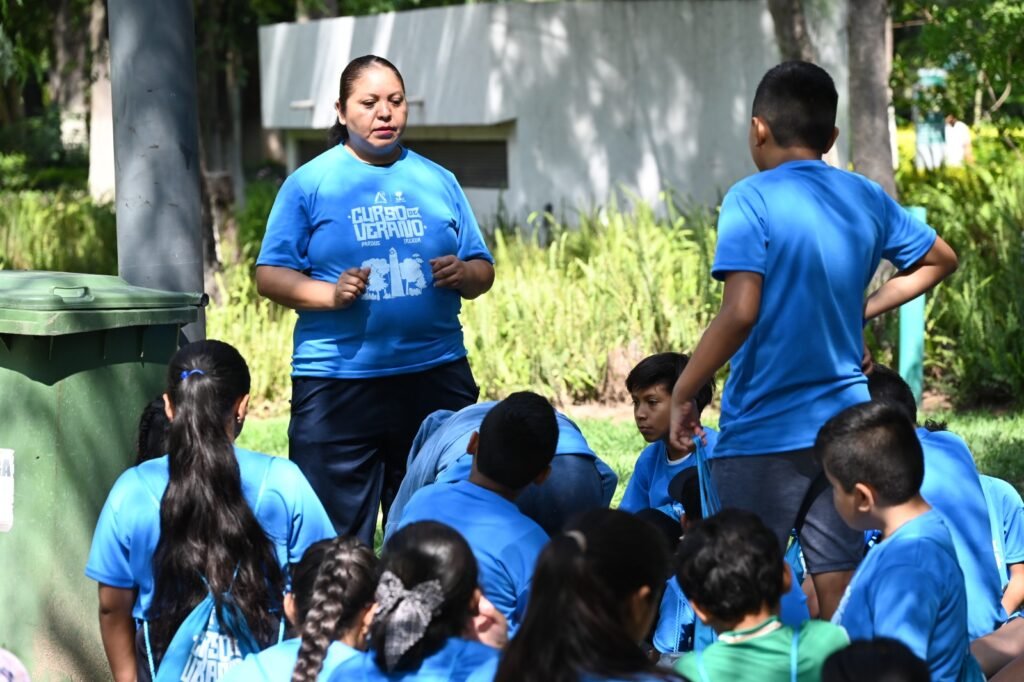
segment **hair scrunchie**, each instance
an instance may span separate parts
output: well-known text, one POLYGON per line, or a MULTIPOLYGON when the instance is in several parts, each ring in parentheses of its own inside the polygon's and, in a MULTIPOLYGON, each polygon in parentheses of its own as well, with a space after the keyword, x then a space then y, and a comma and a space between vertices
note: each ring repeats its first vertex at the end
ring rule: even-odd
POLYGON ((375 596, 378 607, 374 618, 385 617, 389 619, 384 654, 385 663, 388 670, 392 670, 404 654, 423 638, 430 623, 444 601, 444 595, 440 581, 435 579, 423 582, 410 589, 406 588, 400 578, 390 571, 385 571, 380 579, 375 596))

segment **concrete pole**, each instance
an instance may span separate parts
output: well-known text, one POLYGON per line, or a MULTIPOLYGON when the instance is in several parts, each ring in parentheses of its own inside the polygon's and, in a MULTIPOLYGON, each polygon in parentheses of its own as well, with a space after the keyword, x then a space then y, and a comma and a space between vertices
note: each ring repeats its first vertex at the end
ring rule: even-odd
MULTIPOLYGON (((108 0, 114 139, 118 265, 120 276, 131 284, 159 289, 194 292, 203 291, 204 278, 202 252, 198 117, 193 10, 191 0, 108 0)), ((184 332, 189 341, 205 337, 205 319, 202 314, 199 321, 185 327, 184 332)))

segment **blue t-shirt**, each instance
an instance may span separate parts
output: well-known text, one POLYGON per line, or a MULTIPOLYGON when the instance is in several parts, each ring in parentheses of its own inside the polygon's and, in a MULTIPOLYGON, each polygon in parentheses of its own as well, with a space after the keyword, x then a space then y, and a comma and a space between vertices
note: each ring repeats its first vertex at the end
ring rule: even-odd
POLYGON ((365 294, 345 310, 299 311, 294 334, 293 375, 336 378, 365 378, 421 371, 466 356, 459 316, 461 298, 458 290, 434 288, 430 259, 455 254, 462 260, 481 259, 493 262, 464 193, 450 172, 406 148, 397 161, 386 167, 362 163, 340 145, 321 154, 288 177, 279 192, 271 212, 257 264, 291 268, 318 280, 334 283, 345 270, 354 266, 372 269, 365 294))
MULTIPOLYGON (((240 663, 228 671, 221 682, 286 682, 290 680, 296 664, 302 639, 297 637, 282 642, 256 654, 250 654, 240 663)), ((317 681, 325 682, 339 665, 361 652, 341 642, 335 640, 328 648, 317 681)))
MULTIPOLYGON (((458 411, 440 410, 431 413, 420 426, 410 450, 405 476, 392 504, 385 533, 385 541, 396 531, 406 505, 417 491, 427 485, 434 483, 468 480, 472 465, 472 455, 466 454, 471 435, 478 430, 484 418, 497 402, 489 401, 468 406, 458 411)), ((559 435, 555 455, 576 455, 597 460, 596 456, 577 425, 561 412, 556 412, 559 435)))
MULTIPOLYGON (((648 445, 639 455, 618 509, 632 513, 637 513, 645 509, 657 509, 678 520, 683 512, 681 504, 671 498, 668 491, 669 484, 676 475, 688 468, 695 467, 697 462, 694 452, 676 461, 669 461, 666 443, 660 440, 648 445)), ((704 427, 707 436, 705 448, 708 458, 712 457, 719 434, 713 429, 704 427)))
POLYGON ((966 444, 959 436, 947 431, 931 432, 924 428, 918 428, 917 433, 922 446, 924 458, 924 478, 920 490, 921 496, 941 515, 952 538, 957 559, 964 576, 967 600, 969 636, 973 639, 989 634, 1008 618, 1001 603, 1002 591, 1000 572, 995 565, 991 524, 984 492, 974 460, 966 444))
POLYGON ((869 552, 855 573, 831 622, 846 628, 851 640, 891 637, 906 644, 915 655, 928 663, 933 682, 983 682, 984 678, 968 647, 966 594, 952 539, 941 516, 936 511, 929 511, 903 525, 869 552))
POLYGON ((1009 581, 1008 565, 1024 562, 1024 501, 1015 487, 1008 482, 1001 479, 981 474, 980 478, 989 512, 990 525, 992 530, 992 541, 996 556, 996 564, 1001 577, 1001 586, 1004 590, 1009 581))
POLYGON ((468 481, 430 485, 418 491, 406 507, 399 523, 399 529, 417 521, 431 520, 449 525, 463 535, 472 549, 479 566, 479 582, 482 592, 508 620, 509 634, 513 635, 523 621, 536 560, 549 538, 539 525, 521 513, 513 503, 498 494, 468 481))
POLYGON ((332 682, 491 682, 495 668, 494 662, 499 658, 499 651, 483 644, 458 638, 449 638, 442 649, 427 657, 415 671, 386 673, 377 666, 374 651, 361 653, 343 662, 328 680, 332 682))
MULTIPOLYGON (((139 588, 133 611, 133 617, 143 619, 151 601, 154 585, 152 570, 152 559, 160 537, 160 503, 169 481, 168 455, 126 469, 114 484, 100 513, 85 571, 86 576, 100 583, 123 589, 139 588)), ((329 517, 303 474, 293 462, 236 447, 235 451, 239 466, 244 497, 251 507, 261 498, 254 515, 273 543, 281 567, 298 562, 310 544, 336 535, 329 517)))
POLYGON ((871 399, 861 367, 864 291, 883 256, 903 271, 924 256, 935 242, 935 230, 914 218, 886 195, 879 185, 859 175, 831 167, 819 160, 789 162, 749 177, 734 185, 725 197, 718 222, 718 240, 712 275, 721 281, 732 271, 759 273, 764 276, 759 316, 748 338, 731 359, 730 373, 722 398, 717 456, 756 455, 804 449, 813 445, 820 426, 842 409, 871 399))

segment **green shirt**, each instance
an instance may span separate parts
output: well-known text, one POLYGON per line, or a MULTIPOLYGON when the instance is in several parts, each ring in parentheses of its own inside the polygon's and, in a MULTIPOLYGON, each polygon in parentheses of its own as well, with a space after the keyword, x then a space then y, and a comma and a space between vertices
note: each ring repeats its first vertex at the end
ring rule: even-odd
MULTIPOLYGON (((780 624, 778 617, 774 616, 754 627, 720 634, 720 639, 701 652, 691 652, 682 657, 675 666, 675 670, 695 682, 730 682, 737 679, 747 679, 756 670, 758 682, 789 682, 793 679, 791 665, 794 635, 793 628, 780 624)), ((850 641, 842 628, 824 621, 809 620, 801 626, 796 643, 796 682, 819 682, 824 661, 832 653, 847 646, 850 641)))

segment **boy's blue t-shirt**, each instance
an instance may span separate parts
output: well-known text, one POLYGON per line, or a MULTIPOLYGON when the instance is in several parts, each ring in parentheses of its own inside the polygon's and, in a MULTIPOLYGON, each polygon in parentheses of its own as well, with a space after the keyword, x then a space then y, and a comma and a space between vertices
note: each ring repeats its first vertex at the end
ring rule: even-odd
POLYGON ((831 622, 846 628, 851 640, 891 637, 906 644, 915 655, 928 663, 933 682, 983 682, 984 678, 968 647, 966 594, 952 539, 942 517, 933 510, 907 522, 869 552, 855 573, 831 622))
MULTIPOLYGON (((298 659, 302 639, 297 637, 284 641, 256 654, 250 654, 240 663, 229 670, 222 679, 222 682, 289 682, 298 659)), ((359 654, 359 651, 339 641, 334 641, 328 648, 317 681, 325 682, 339 665, 350 658, 359 654)))
POLYGON ((1008 482, 1001 479, 981 474, 980 479, 987 503, 992 534, 992 541, 996 556, 996 563, 1001 579, 1001 586, 1004 590, 1009 581, 1009 565, 1024 562, 1024 501, 1015 487, 1008 482))
MULTIPOLYGON (((385 541, 396 531, 406 505, 418 490, 432 483, 448 483, 469 479, 473 456, 466 453, 472 433, 478 431, 486 414, 496 405, 497 401, 488 401, 468 406, 458 411, 440 410, 430 414, 423 422, 410 449, 406 472, 392 505, 385 533, 385 541)), ((597 460, 596 456, 577 425, 562 412, 555 412, 559 435, 555 455, 575 455, 597 460)))
POLYGON ((371 268, 366 292, 345 310, 299 311, 294 333, 293 375, 334 378, 366 378, 421 371, 466 356, 459 318, 461 299, 459 291, 434 287, 430 259, 455 254, 462 260, 481 259, 493 262, 466 197, 451 172, 406 148, 398 160, 387 167, 361 163, 340 144, 300 167, 283 183, 270 214, 257 265, 285 267, 302 272, 316 280, 335 283, 344 271, 353 267, 371 268))
POLYGON ((968 632, 972 640, 990 633, 1008 618, 1001 604, 1002 592, 1000 573, 995 564, 990 519, 984 493, 974 460, 966 444, 958 435, 945 431, 931 432, 924 428, 918 428, 917 433, 922 446, 924 459, 924 478, 920 490, 922 497, 941 515, 952 538, 957 560, 963 573, 967 600, 968 632))
MULTIPOLYGON (((152 560, 160 535, 160 503, 169 481, 168 455, 128 468, 115 482, 100 513, 85 571, 86 576, 102 584, 125 589, 138 588, 138 594, 133 610, 134 618, 143 619, 151 602, 154 587, 152 560)), ((255 517, 274 545, 280 566, 298 562, 310 544, 336 535, 328 515, 303 474, 293 462, 236 447, 235 452, 239 465, 243 494, 250 507, 254 507, 261 487, 266 482, 255 517)))
POLYGON ((500 655, 498 650, 477 642, 456 638, 449 638, 442 649, 427 657, 415 671, 386 673, 377 666, 376 655, 373 651, 358 654, 340 664, 328 680, 332 682, 490 682, 496 669, 495 663, 500 655))
POLYGON ((730 272, 753 272, 764 276, 758 319, 745 342, 731 359, 730 374, 723 393, 717 456, 760 455, 811 448, 821 426, 842 409, 870 399, 861 365, 865 290, 881 258, 889 259, 900 271, 912 266, 929 251, 936 238, 935 231, 906 212, 875 183, 859 175, 831 167, 819 160, 789 162, 749 177, 734 185, 725 197, 718 222, 718 240, 712 275, 723 281, 730 272))
POLYGON ((399 529, 418 521, 432 520, 451 526, 465 538, 474 553, 479 566, 479 584, 482 592, 507 619, 511 637, 523 622, 536 560, 549 538, 541 527, 523 514, 512 502, 493 492, 468 481, 460 481, 455 483, 430 485, 418 491, 406 507, 399 524, 399 529))
MULTIPOLYGON (((645 509, 657 509, 678 520, 683 512, 681 504, 671 498, 668 491, 669 484, 674 477, 685 469, 696 466, 696 456, 692 453, 673 462, 668 459, 667 447, 663 439, 648 445, 639 455, 619 506, 620 510, 637 513, 645 509)), ((710 427, 704 427, 707 438, 705 447, 708 457, 712 457, 719 433, 710 427)))

